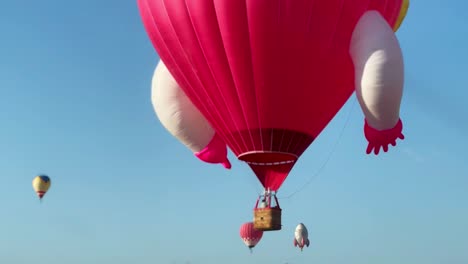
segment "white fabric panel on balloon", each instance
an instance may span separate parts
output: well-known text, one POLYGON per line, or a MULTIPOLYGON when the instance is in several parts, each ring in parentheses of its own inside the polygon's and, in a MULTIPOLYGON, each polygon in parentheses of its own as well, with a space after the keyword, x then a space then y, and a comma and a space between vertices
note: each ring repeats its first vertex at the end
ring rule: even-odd
POLYGON ((225 143, 219 138, 214 130, 207 120, 189 99, 175 80, 161 60, 155 69, 152 81, 152 102, 155 112, 161 123, 169 132, 194 153, 197 157, 206 162, 211 163, 221 163, 227 168, 232 167, 227 159, 227 148, 225 143))

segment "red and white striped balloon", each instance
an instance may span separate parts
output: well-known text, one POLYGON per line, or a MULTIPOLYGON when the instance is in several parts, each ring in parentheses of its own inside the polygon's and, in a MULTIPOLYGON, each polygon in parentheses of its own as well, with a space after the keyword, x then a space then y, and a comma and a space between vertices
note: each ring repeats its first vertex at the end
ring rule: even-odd
POLYGON ((263 235, 263 231, 255 229, 254 226, 253 222, 247 222, 242 225, 240 229, 240 236, 246 245, 250 249, 251 249, 257 245, 257 244, 261 239, 263 235))

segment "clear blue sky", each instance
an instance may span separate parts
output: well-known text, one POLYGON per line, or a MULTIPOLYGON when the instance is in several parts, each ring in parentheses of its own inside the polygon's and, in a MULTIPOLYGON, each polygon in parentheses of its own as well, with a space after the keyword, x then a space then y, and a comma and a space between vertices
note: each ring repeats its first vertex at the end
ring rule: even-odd
POLYGON ((313 177, 313 181, 289 199, 282 199, 284 229, 280 232, 266 233, 252 256, 239 238, 239 225, 252 219, 252 208, 260 188, 255 177, 244 164, 235 161, 232 171, 199 162, 159 124, 150 103, 150 81, 158 58, 145 33, 134 1, 98 0, 49 1, 3 1, 0 5, 0 181, 0 263, 11 264, 117 264, 130 263, 141 264, 294 263, 359 264, 372 263, 451 264, 468 263, 468 167, 466 149, 468 145, 467 75, 468 63, 468 2, 461 0, 444 0, 412 1, 408 16, 398 34, 404 52, 406 65, 406 85, 401 114, 406 138, 388 153, 377 157, 365 155, 366 142, 362 132, 363 116, 354 96, 301 159, 281 189, 280 197, 288 196, 313 177), (32 190, 31 181, 39 173, 47 173, 52 179, 52 187, 41 205, 32 190), (292 244, 294 227, 303 221, 309 229, 312 245, 301 253, 292 244), (318 176, 314 176, 331 153, 330 159, 318 176))

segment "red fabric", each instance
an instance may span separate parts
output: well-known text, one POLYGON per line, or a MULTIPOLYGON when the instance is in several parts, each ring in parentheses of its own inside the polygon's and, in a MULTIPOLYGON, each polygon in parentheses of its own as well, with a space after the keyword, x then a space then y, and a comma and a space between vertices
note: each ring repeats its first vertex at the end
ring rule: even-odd
POLYGON ((44 191, 38 191, 36 192, 39 198, 42 199, 44 197, 45 193, 44 191))
POLYGON ((227 157, 227 150, 225 142, 216 134, 205 148, 199 152, 195 153, 196 157, 205 162, 214 164, 219 163, 223 165, 227 169, 231 169, 232 166, 230 162, 227 157))
MULTIPOLYGON (((261 153, 273 158, 284 157, 297 159, 320 133, 340 109, 354 91, 354 69, 349 54, 350 37, 358 20, 367 10, 379 10, 390 25, 394 25, 400 10, 401 0, 222 0, 138 0, 141 15, 148 34, 160 57, 187 95, 206 117, 220 136, 240 159, 256 162, 265 160, 261 153), (270 155, 277 152, 290 155, 270 155), (249 156, 244 154, 255 152, 249 156)), ((251 166, 264 187, 277 191, 295 163, 289 165, 251 166)))
POLYGON ((259 242, 263 235, 263 231, 255 229, 254 226, 253 222, 247 222, 242 225, 240 229, 240 236, 244 241, 248 241, 252 246, 254 246, 259 242))
POLYGON ((403 125, 401 119, 399 119, 396 125, 392 129, 384 130, 380 131, 373 128, 368 124, 366 120, 365 121, 364 130, 365 136, 369 143, 366 152, 369 155, 373 150, 376 155, 378 154, 381 148, 386 152, 388 151, 388 145, 396 146, 396 139, 404 139, 404 135, 402 133, 403 125))

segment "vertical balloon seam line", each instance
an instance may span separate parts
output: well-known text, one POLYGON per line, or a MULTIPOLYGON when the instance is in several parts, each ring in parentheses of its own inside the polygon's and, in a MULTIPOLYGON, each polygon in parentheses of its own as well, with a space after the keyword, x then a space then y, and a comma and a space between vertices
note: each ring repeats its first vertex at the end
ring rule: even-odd
POLYGON ((343 135, 348 125, 356 105, 357 99, 354 99, 352 105, 348 113, 345 123, 340 132, 338 138, 335 142, 327 156, 326 160, 324 162, 314 174, 301 186, 294 191, 294 192, 287 196, 280 198, 283 199, 289 199, 293 197, 295 195, 300 192, 307 186, 315 179, 317 178, 326 166, 331 159, 332 156, 335 152, 337 147, 341 141, 343 135))
MULTIPOLYGON (((281 129, 281 138, 279 142, 280 142, 278 148, 280 150, 282 150, 283 143, 284 139, 284 135, 286 130, 285 129, 281 129)), ((285 151, 287 152, 287 148, 285 151)))
POLYGON ((293 152, 296 154, 297 158, 298 159, 299 159, 299 155, 298 154, 301 147, 302 146, 305 144, 302 144, 308 141, 308 137, 302 134, 302 133, 297 137, 301 137, 297 140, 296 139, 295 147, 294 145, 293 152))
MULTIPOLYGON (((187 77, 176 63, 172 66, 176 67, 179 72, 181 77, 184 79, 186 86, 196 98, 199 102, 203 102, 200 95, 196 91, 190 82, 187 77)), ((220 118, 221 124, 214 118, 217 114, 221 116, 218 111, 215 115, 209 107, 202 103, 199 104, 204 108, 207 115, 211 117, 209 122, 211 126, 212 124, 211 122, 220 127, 224 126, 224 127, 228 128, 226 124, 222 118, 220 118)), ((155 22, 154 16, 151 10, 152 10, 147 1, 146 0, 148 12, 151 15, 154 28, 158 35, 161 36, 161 40, 162 46, 163 44, 168 51, 169 49, 165 42, 160 31, 159 30, 158 26, 155 22)), ((176 36, 179 41, 178 42, 182 50, 184 50, 182 46, 170 19, 166 8, 164 8, 165 12, 173 30, 174 35, 176 36)), ((227 134, 226 136, 222 131, 215 131, 226 139, 228 139, 227 134)), ((169 51, 167 56, 170 56, 173 61, 176 61, 169 51)), ((161 0, 164 6, 165 6, 164 0, 161 0)), ((215 104, 209 100, 212 106, 215 104)), ((201 85, 201 81, 197 78, 197 79, 201 85)), ((233 145, 235 145, 235 141, 233 141, 233 145)), ((186 54, 184 53, 186 60, 186 54)), ((196 74, 193 75, 197 76, 196 74)), ((206 91, 205 94, 206 97, 206 91)))
MULTIPOLYGON (((292 151, 295 155, 298 151, 298 150, 301 146, 304 140, 304 135, 300 134, 298 135, 295 133, 293 134, 295 138, 294 143, 295 141, 294 148, 293 146, 291 153, 292 151)), ((296 158, 299 159, 299 157, 296 158)))
POLYGON ((288 152, 291 152, 290 148, 292 143, 293 143, 293 137, 290 136, 289 138, 289 142, 286 149, 288 152))
MULTIPOLYGON (((290 139, 290 144, 288 146, 288 152, 293 153, 295 154, 296 153, 294 153, 298 146, 300 142, 301 141, 297 139, 297 137, 296 133, 292 133, 291 140, 290 139)), ((296 154, 296 156, 298 160, 299 156, 298 158, 296 154)))
MULTIPOLYGON (((242 112, 243 119, 245 122, 246 126, 248 126, 248 119, 245 112, 245 107, 241 100, 239 96, 239 88, 235 81, 232 70, 231 65, 226 51, 224 48, 223 53, 228 67, 230 71, 229 73, 231 82, 233 87, 235 87, 237 94, 236 102, 238 103, 242 112)), ((215 14, 216 20, 216 25, 218 29, 219 35, 221 42, 224 47, 224 40, 223 35, 221 32, 221 27, 219 22, 217 10, 213 0, 212 6, 215 14)), ((218 90, 222 96, 223 95, 213 73, 212 69, 207 62, 211 73, 217 85, 218 90)), ((204 56, 206 61, 205 51, 203 48, 196 31, 195 31, 200 47, 204 56)), ((240 131, 239 127, 232 115, 230 116, 238 131, 240 131)), ((245 148, 248 149, 248 146, 245 141, 243 137, 240 137, 243 143, 245 148)), ((251 142, 254 147, 255 144, 252 136, 249 132, 251 142)), ((222 100, 226 101, 224 95, 222 100)), ((233 139, 235 139, 234 135, 231 135, 233 139)), ((189 11, 189 16, 192 20, 191 16, 189 11)), ((241 148, 239 152, 243 152, 241 148)), ((232 112, 231 110, 227 112, 232 112)))
MULTIPOLYGON (((265 149, 262 130, 262 126, 261 113, 260 105, 258 100, 259 96, 257 88, 257 84, 256 82, 254 65, 253 58, 252 31, 251 33, 250 26, 251 24, 248 13, 248 4, 249 0, 244 0, 245 2, 245 9, 244 11, 247 24, 248 40, 249 45, 250 49, 250 58, 252 82, 254 90, 255 96, 255 101, 257 113, 256 113, 258 125, 258 131, 260 139, 261 144, 261 148, 262 152, 265 149)), ((250 130, 249 133, 253 133, 250 130)))

